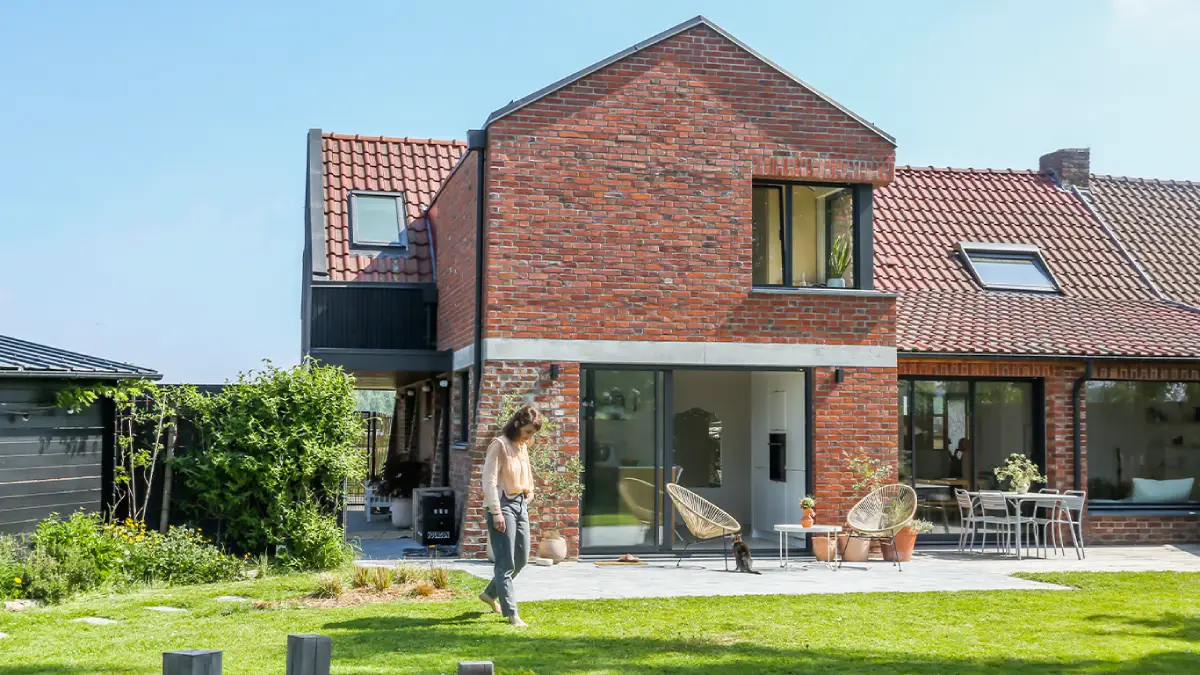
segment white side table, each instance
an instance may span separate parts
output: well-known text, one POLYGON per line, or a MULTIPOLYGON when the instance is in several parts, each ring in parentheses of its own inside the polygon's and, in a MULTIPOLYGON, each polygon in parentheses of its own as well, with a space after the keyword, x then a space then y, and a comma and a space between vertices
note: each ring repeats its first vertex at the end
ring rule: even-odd
POLYGON ((828 555, 825 564, 829 569, 835 569, 834 565, 837 561, 838 556, 837 541, 837 534, 841 532, 842 527, 833 525, 814 525, 807 527, 797 524, 778 524, 774 526, 774 530, 779 533, 780 566, 786 568, 790 562, 790 557, 788 536, 792 534, 827 534, 828 555))

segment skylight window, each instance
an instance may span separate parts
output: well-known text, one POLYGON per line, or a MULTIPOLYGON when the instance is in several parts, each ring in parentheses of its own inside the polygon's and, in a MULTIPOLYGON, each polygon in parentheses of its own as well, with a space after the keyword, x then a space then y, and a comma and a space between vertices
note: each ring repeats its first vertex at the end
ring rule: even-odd
POLYGON ((1020 244, 988 244, 963 242, 957 246, 966 267, 978 284, 985 289, 1056 293, 1060 289, 1038 247, 1020 244))
POLYGON ((350 197, 351 234, 353 244, 362 246, 383 247, 406 247, 408 243, 403 196, 395 193, 352 193, 350 197))

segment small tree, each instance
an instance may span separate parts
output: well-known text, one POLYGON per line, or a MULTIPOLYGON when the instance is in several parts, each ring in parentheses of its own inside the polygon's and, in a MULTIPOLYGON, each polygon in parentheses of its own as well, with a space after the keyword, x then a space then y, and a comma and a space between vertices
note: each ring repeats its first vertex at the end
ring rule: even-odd
POLYGON ((194 388, 187 386, 160 386, 148 380, 130 380, 111 384, 100 384, 83 387, 72 387, 59 392, 57 404, 71 413, 76 413, 104 398, 113 400, 116 412, 116 438, 113 471, 113 501, 107 506, 114 515, 124 508, 129 518, 144 523, 156 470, 163 455, 168 454, 174 439, 180 403, 196 395, 194 388))
MULTIPOLYGON (((533 505, 538 505, 545 502, 549 496, 559 499, 577 499, 582 495, 583 487, 580 479, 583 471, 583 465, 577 457, 572 457, 560 463, 559 446, 557 440, 558 423, 552 416, 544 415, 542 427, 529 443, 528 450, 531 471, 535 479, 543 488, 534 491, 533 505)), ((514 394, 505 394, 502 400, 496 425, 500 431, 512 416, 524 403, 521 397, 514 394)))
POLYGON ((864 448, 859 448, 853 453, 843 453, 843 458, 855 477, 852 486, 856 497, 862 497, 890 482, 894 468, 877 458, 871 457, 864 448))

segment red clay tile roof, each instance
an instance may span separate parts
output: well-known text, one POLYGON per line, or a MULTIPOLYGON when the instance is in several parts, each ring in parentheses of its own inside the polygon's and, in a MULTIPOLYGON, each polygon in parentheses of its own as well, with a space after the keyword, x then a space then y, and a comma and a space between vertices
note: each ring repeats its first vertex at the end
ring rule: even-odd
POLYGON ((465 150, 465 142, 422 139, 355 136, 325 133, 322 139, 326 232, 326 251, 330 280, 434 283, 434 256, 424 211, 465 150), (349 234, 348 199, 350 190, 404 193, 408 220, 409 251, 406 255, 380 254, 375 251, 352 250, 349 234))
POLYGON ((1099 214, 1143 267, 1150 279, 1167 298, 1200 308, 1200 183, 1092 175, 1087 197, 1099 214))
POLYGON ((1049 176, 1034 172, 897 167, 894 182, 875 193, 875 269, 877 289, 901 293, 898 303, 898 348, 903 352, 1200 358, 1200 314, 1159 300, 1098 221, 1072 193, 1060 190, 1049 176), (1062 295, 1032 294, 990 291, 977 286, 953 251, 960 241, 1037 244, 1062 287, 1062 295))

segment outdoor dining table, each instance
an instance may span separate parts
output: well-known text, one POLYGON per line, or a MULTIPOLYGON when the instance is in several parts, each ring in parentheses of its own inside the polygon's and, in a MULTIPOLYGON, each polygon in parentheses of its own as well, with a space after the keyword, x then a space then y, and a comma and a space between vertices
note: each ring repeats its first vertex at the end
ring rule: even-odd
MULTIPOLYGON (((1022 543, 1021 534, 1022 521, 1021 508, 1024 503, 1031 503, 1050 506, 1062 502, 1067 504, 1070 509, 1075 510, 1077 502, 1082 502, 1082 497, 1075 495, 1068 495, 1057 493, 1024 493, 1005 491, 1001 493, 1008 502, 1015 505, 1016 551, 1016 556, 1018 560, 1022 559, 1022 543)), ((981 494, 977 491, 967 492, 972 500, 977 500, 981 494)))
POLYGON ((824 563, 828 569, 836 569, 835 565, 838 561, 837 535, 842 531, 841 526, 831 525, 817 525, 805 526, 797 524, 778 524, 774 526, 774 530, 779 533, 779 555, 780 567, 785 568, 789 567, 790 561, 790 535, 794 534, 819 535, 827 535, 827 557, 824 563))

